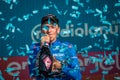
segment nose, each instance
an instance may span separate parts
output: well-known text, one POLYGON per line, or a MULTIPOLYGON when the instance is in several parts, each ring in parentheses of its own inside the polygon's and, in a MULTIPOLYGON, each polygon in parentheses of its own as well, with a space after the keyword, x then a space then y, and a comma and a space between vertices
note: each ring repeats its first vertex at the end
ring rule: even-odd
POLYGON ((49 27, 48 32, 51 32, 52 28, 51 30, 51 27, 49 27))

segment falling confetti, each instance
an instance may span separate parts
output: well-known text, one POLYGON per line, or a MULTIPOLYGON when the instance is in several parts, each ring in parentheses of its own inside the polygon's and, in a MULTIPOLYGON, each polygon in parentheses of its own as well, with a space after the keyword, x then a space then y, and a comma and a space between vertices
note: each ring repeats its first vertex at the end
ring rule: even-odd
MULTIPOLYGON (((10 56, 14 55, 21 56, 26 56, 27 54, 31 55, 29 57, 35 61, 33 56, 30 54, 33 54, 33 50, 30 50, 29 44, 30 45, 29 41, 30 35, 29 35, 32 29, 36 24, 40 23, 40 18, 41 18, 43 14, 50 13, 55 13, 59 18, 60 16, 60 27, 65 29, 59 34, 61 35, 65 35, 74 34, 74 36, 64 37, 64 39, 70 38, 70 42, 71 41, 76 44, 75 49, 77 46, 77 49, 82 57, 87 57, 89 58, 91 63, 94 64, 97 62, 102 62, 103 58, 105 58, 104 62, 102 63, 107 66, 115 64, 115 60, 114 57, 119 54, 119 44, 120 44, 118 40, 119 38, 119 29, 118 27, 118 32, 114 33, 114 28, 111 32, 111 29, 103 27, 105 26, 110 27, 115 27, 112 25, 119 26, 120 24, 120 18, 119 20, 120 14, 120 10, 118 10, 118 9, 120 5, 120 0, 116 1, 117 2, 113 1, 115 3, 104 3, 104 1, 99 4, 96 0, 95 4, 90 0, 81 1, 79 0, 71 0, 73 1, 67 0, 64 1, 59 3, 55 1, 49 1, 45 2, 43 1, 40 3, 36 3, 36 5, 32 6, 29 2, 29 6, 25 7, 23 6, 25 6, 24 2, 23 2, 19 0, 2 0, 0 3, 1 3, 5 4, 3 10, 1 8, 0 13, 0 40, 5 42, 3 43, 4 47, 0 50, 4 53, 0 55, 10 56), (91 25, 89 26, 88 27, 88 34, 90 30, 94 30, 95 32, 100 34, 89 34, 86 37, 84 34, 80 34, 79 30, 83 30, 85 34, 85 30, 83 25, 84 23, 88 23, 91 25), (92 51, 96 50, 97 47, 97 51, 104 51, 104 53, 100 55, 96 54, 98 57, 88 55, 90 51, 92 51), (75 27, 69 27, 69 29, 65 28, 65 26, 71 25, 72 23, 75 27), (107 54, 106 51, 112 51, 110 54, 107 54), (73 38, 76 38, 76 41, 72 41, 73 38), (100 33, 98 32, 103 32, 102 31, 106 33, 100 33), (19 8, 20 5, 24 5, 20 7, 19 8), (98 4, 100 5, 98 7, 97 3, 98 4), (23 48, 22 44, 23 45, 25 46, 23 48), (28 27, 26 30, 26 26, 28 27), (16 36, 17 34, 17 38, 16 40, 16 36), (91 40, 93 40, 92 44, 91 40), (3 11, 6 10, 6 12, 3 11)), ((109 74, 109 71, 102 70, 102 80, 106 80, 105 76, 109 74)), ((93 72, 93 74, 99 71, 99 67, 95 65, 95 69, 91 70, 89 70, 92 75, 93 72)), ((16 80, 20 80, 19 75, 19 73, 17 73, 13 75, 15 80, 15 77, 17 77, 16 80)), ((3 76, 2 71, 0 71, 0 80, 6 80, 3 76)), ((10 72, 14 70, 14 68, 8 68, 4 71, 9 72, 10 72)), ((3 61, 8 61, 9 57, 3 57, 3 61)), ((37 36, 39 32, 38 31, 34 31, 33 35, 37 36)), ((86 68, 87 67, 81 67, 81 71, 85 72, 86 68)), ((61 51, 59 52, 63 52, 68 48, 63 48, 59 50, 61 51)), ((47 30, 49 29, 46 25, 43 29, 47 30)), ((56 50, 62 47, 59 46, 53 49, 56 50)), ((91 76, 87 78, 90 80, 91 76)), ((32 63, 28 61, 29 65, 30 64, 32 63)), ((56 23, 53 25, 56 26, 56 23)), ((70 63, 70 60, 67 62, 70 63)), ((35 1, 31 2, 34 3, 34 2, 35 1)), ((50 21, 47 22, 50 23, 50 21)))

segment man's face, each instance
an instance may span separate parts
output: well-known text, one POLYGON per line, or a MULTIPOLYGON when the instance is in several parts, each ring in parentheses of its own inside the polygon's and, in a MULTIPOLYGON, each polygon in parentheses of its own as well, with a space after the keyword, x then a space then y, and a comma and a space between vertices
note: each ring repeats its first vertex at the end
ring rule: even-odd
POLYGON ((60 31, 60 29, 56 23, 55 25, 46 23, 46 25, 45 23, 42 27, 42 33, 48 35, 50 39, 50 42, 54 42, 56 40, 57 36, 60 31))

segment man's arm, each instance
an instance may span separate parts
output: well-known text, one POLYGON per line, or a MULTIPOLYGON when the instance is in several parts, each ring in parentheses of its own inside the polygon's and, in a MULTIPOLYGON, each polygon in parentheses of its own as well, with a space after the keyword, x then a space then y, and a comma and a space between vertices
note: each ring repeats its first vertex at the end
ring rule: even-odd
POLYGON ((63 72, 69 77, 70 77, 75 80, 81 80, 80 66, 79 63, 78 58, 76 54, 76 52, 72 45, 68 48, 68 51, 66 52, 68 52, 66 57, 67 57, 69 58, 65 61, 66 63, 67 64, 63 64, 62 67, 62 72, 63 72))

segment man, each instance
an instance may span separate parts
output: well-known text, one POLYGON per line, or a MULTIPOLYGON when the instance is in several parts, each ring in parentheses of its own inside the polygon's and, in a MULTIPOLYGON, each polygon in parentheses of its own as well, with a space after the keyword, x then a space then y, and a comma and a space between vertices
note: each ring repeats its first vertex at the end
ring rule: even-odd
MULTIPOLYGON (((81 80, 80 66, 79 65, 78 59, 76 53, 76 52, 73 46, 67 42, 60 42, 57 38, 58 33, 59 35, 60 29, 58 22, 59 22, 56 16, 51 14, 47 14, 49 15, 44 16, 41 21, 41 34, 43 35, 41 39, 41 42, 36 44, 34 44, 31 46, 31 50, 34 52, 29 56, 29 60, 30 74, 32 76, 36 76, 36 79, 39 80, 43 79, 44 80, 81 80), (41 60, 40 57, 40 52, 42 52, 42 49, 44 45, 47 45, 49 50, 48 49, 48 54, 50 49, 50 53, 52 56, 52 60, 49 56, 44 58, 44 60, 41 60), (50 69, 50 66, 52 66, 50 73, 49 75, 49 71, 46 77, 46 75, 42 75, 41 77, 42 72, 40 72, 40 66, 41 68, 40 63, 42 61, 43 61, 45 66, 46 66, 46 69, 50 69)), ((47 47, 46 50, 44 48, 43 52, 44 54, 44 51, 47 51, 47 47)))

